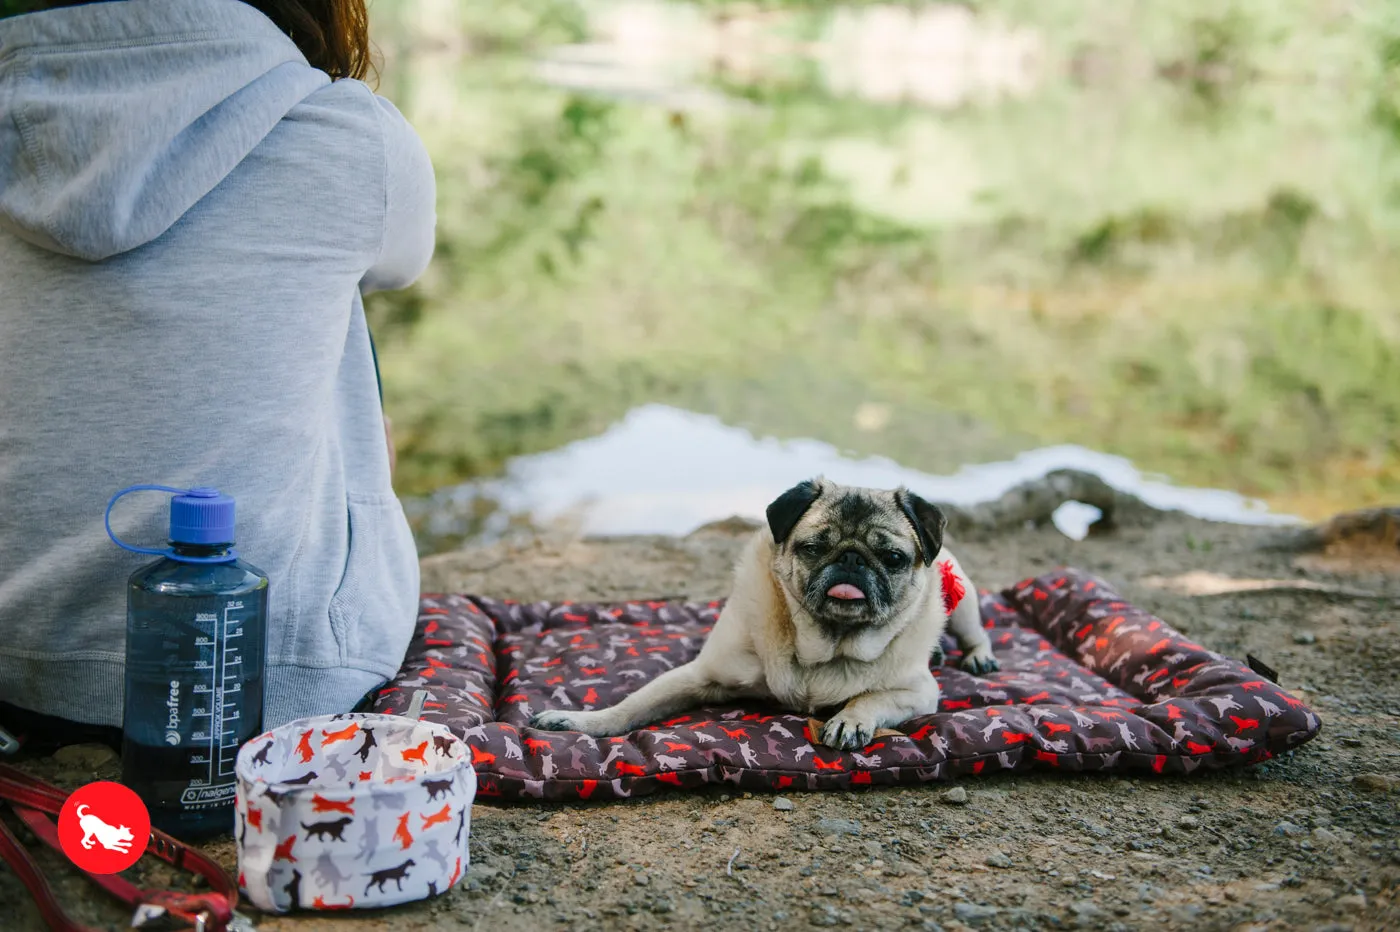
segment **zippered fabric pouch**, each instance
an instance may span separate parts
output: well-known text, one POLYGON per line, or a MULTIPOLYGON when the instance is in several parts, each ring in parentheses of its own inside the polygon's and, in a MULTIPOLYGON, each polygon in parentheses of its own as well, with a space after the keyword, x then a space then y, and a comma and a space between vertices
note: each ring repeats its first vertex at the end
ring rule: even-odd
POLYGON ((476 792, 476 777, 466 745, 443 725, 393 715, 350 713, 295 720, 249 741, 237 755, 236 835, 240 888, 254 906, 267 912, 385 907, 439 895, 457 883, 468 869, 471 806, 476 792))

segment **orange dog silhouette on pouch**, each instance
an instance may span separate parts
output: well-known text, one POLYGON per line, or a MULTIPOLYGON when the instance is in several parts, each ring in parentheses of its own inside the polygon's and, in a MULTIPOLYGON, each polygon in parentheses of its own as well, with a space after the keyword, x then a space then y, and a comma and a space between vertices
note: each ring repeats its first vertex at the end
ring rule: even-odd
POLYGON ((349 740, 355 736, 359 730, 359 724, 356 722, 343 729, 338 731, 330 732, 323 730, 321 733, 323 737, 321 744, 323 748, 332 743, 349 740))
POLYGON ((303 763, 308 763, 314 758, 314 752, 309 741, 314 733, 314 728, 302 734, 296 748, 297 753, 299 754, 303 763))
POLYGON ((451 821, 451 808, 450 804, 444 804, 442 809, 430 815, 422 816, 423 822, 421 830, 425 830, 435 825, 445 823, 451 821))
POLYGON ((407 850, 413 844, 413 837, 408 828, 408 824, 411 814, 406 812, 400 818, 396 829, 392 837, 401 843, 402 849, 407 850))

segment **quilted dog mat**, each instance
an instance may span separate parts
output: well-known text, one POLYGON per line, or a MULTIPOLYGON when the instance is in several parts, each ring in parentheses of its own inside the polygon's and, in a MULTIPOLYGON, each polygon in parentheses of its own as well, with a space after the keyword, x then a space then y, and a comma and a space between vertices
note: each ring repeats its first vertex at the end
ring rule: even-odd
POLYGON ((417 690, 427 691, 422 718, 444 724, 468 743, 482 798, 557 800, 620 798, 723 781, 747 790, 815 790, 927 782, 1005 770, 1123 771, 1180 774, 1259 762, 1310 740, 1320 729, 1319 719, 1301 701, 1239 663, 1192 642, 1162 621, 1124 601, 1106 581, 1073 569, 1021 582, 999 594, 979 592, 981 612, 1002 669, 980 678, 958 670, 956 643, 945 637, 946 660, 935 669, 943 694, 939 713, 912 720, 858 752, 839 752, 814 742, 806 716, 760 706, 699 708, 620 737, 595 739, 578 733, 541 731, 526 727, 532 713, 545 708, 587 709, 608 706, 662 672, 696 656, 723 602, 523 603, 459 595, 424 596, 416 635, 401 675, 380 692, 374 710, 402 715, 417 690))

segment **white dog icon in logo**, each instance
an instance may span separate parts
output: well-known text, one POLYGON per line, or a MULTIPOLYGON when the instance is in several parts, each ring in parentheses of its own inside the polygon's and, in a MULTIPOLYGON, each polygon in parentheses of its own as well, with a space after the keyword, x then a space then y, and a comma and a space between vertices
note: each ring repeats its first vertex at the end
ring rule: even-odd
POLYGON ((75 811, 84 834, 81 843, 83 848, 90 850, 96 842, 106 849, 124 854, 129 853, 134 840, 133 834, 127 826, 111 826, 96 815, 89 813, 87 805, 78 805, 75 811))

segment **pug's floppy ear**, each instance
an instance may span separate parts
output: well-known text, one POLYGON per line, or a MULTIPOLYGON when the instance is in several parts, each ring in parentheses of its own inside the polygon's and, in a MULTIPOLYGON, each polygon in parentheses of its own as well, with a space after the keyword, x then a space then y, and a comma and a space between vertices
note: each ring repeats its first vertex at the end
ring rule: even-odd
POLYGON ((947 517, 941 509, 917 495, 904 489, 899 489, 895 495, 902 511, 913 527, 922 552, 922 561, 925 566, 930 566, 942 548, 947 521, 947 517))
POLYGON ((768 523, 776 544, 780 545, 787 539, 794 527, 820 495, 821 491, 816 480, 806 480, 789 489, 767 506, 766 513, 768 523))

